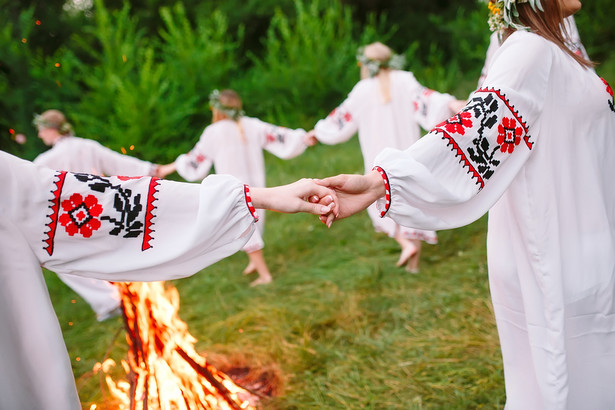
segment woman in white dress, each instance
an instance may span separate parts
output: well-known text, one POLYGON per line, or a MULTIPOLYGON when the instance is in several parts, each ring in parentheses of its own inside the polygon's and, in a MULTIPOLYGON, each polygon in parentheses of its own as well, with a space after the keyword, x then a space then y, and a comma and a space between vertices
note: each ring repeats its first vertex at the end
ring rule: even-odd
MULTIPOLYGON (((212 124, 206 127, 194 148, 186 154, 180 155, 174 163, 162 166, 159 175, 164 176, 176 170, 181 177, 189 181, 197 181, 203 179, 209 172, 213 164, 216 173, 230 174, 253 187, 266 187, 264 149, 280 158, 289 159, 302 154, 306 148, 305 138, 306 132, 302 129, 295 130, 270 124, 244 115, 240 96, 234 90, 224 90, 219 93, 216 89, 210 96, 210 104, 212 111, 212 124)), ((257 229, 243 250, 249 255, 249 263, 243 274, 257 272, 259 277, 250 284, 253 286, 267 284, 273 280, 265 260, 263 252, 264 242, 262 238, 264 229, 265 211, 260 209, 257 229)))
MULTIPOLYGON (((360 211, 377 199, 382 210, 402 225, 426 229, 444 229, 467 225, 489 211, 487 248, 490 287, 503 358, 508 409, 615 409, 615 190, 612 179, 615 174, 615 105, 612 88, 591 69, 591 63, 569 49, 561 30, 564 18, 582 8, 579 0, 505 0, 491 5, 494 17, 506 30, 505 40, 497 52, 482 87, 472 94, 466 107, 405 151, 386 149, 375 160, 376 169, 364 176, 337 176, 321 183, 339 189, 340 218, 360 211)), ((329 215, 325 222, 330 225, 336 214, 329 215)))
MULTIPOLYGON (((417 141, 421 135, 421 128, 430 129, 454 113, 452 109, 456 101, 451 95, 439 93, 424 87, 417 81, 411 72, 400 70, 403 66, 403 56, 395 55, 387 45, 376 42, 359 50, 357 57, 361 70, 361 79, 354 87, 346 99, 325 118, 318 122, 308 136, 326 144, 336 144, 348 141, 357 131, 366 172, 371 169, 376 155, 386 147, 405 149, 417 141)), ((366 209, 376 231, 385 233, 399 243, 402 250, 396 266, 406 266, 406 271, 418 273, 422 240, 431 244, 437 243, 437 234, 431 230, 410 229, 399 225, 389 218, 381 218, 380 213, 373 205, 366 209)))
MULTIPOLYGON (((118 153, 107 148, 95 141, 74 136, 73 129, 63 113, 52 108, 35 117, 34 123, 37 127, 39 139, 52 148, 33 159, 35 164, 45 166, 52 169, 74 172, 92 173, 99 175, 119 175, 134 176, 155 175, 158 165, 129 156, 118 153)), ((119 314, 120 297, 117 288, 107 281, 71 275, 58 274, 59 278, 85 300, 96 314, 97 320, 102 321, 119 314)))
POLYGON ((23 410, 37 409, 58 410, 81 410, 70 362, 45 284, 41 266, 61 274, 89 277, 111 281, 160 281, 189 276, 209 265, 238 251, 252 234, 257 216, 255 208, 265 208, 285 212, 308 212, 319 214, 329 212, 329 208, 306 201, 313 195, 319 198, 333 193, 309 180, 274 188, 251 188, 229 175, 217 175, 206 178, 201 184, 188 184, 148 177, 105 177, 89 174, 76 174, 40 167, 0 151, 0 231, 0 349, 3 353, 0 369, 0 409, 23 410))

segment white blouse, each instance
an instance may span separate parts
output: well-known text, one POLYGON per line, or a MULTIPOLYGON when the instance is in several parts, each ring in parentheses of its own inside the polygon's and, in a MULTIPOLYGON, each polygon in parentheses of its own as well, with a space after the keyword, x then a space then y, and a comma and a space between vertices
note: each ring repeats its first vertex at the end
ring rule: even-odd
POLYGON ((254 211, 243 184, 229 176, 212 176, 197 184, 180 183, 148 177, 104 177, 55 171, 37 166, 0 151, 0 256, 0 328, 0 349, 5 352, 0 370, 0 409, 80 409, 69 359, 41 271, 42 266, 59 273, 88 276, 113 281, 160 281, 189 276, 209 265, 238 251, 254 231, 254 211))
MULTIPOLYGON (((615 174, 615 110, 612 89, 591 70, 582 67, 554 44, 530 32, 516 32, 508 38, 497 52, 483 86, 472 94, 466 107, 405 151, 387 149, 375 161, 386 172, 390 186, 388 215, 403 225, 427 229, 450 229, 470 223, 489 211, 488 258, 491 292, 502 349, 507 397, 507 409, 543 409, 615 408, 615 204, 615 189, 611 180, 615 174)), ((387 208, 386 200, 379 200, 380 209, 387 208)))
POLYGON ((150 162, 144 161, 128 155, 124 155, 107 148, 93 140, 80 138, 72 136, 67 136, 59 139, 52 148, 33 159, 35 164, 58 170, 69 170, 73 172, 81 172, 102 175, 117 175, 138 176, 153 175, 155 165, 150 162))
POLYGON ((260 187, 265 187, 265 167, 263 149, 282 159, 290 159, 303 153, 307 147, 304 141, 305 132, 302 128, 295 130, 266 123, 256 118, 242 117, 239 121, 243 134, 235 121, 228 119, 218 121, 206 127, 194 148, 188 153, 179 156, 176 161, 177 171, 181 177, 191 182, 200 180, 206 176, 213 165, 217 174, 231 174, 249 186, 260 187))
POLYGON ((422 137, 420 128, 429 129, 450 116, 451 112, 448 105, 455 98, 450 95, 439 93, 422 86, 410 72, 394 70, 389 73, 390 83, 391 101, 384 103, 378 78, 370 78, 359 81, 342 104, 315 125, 316 138, 323 143, 332 145, 347 141, 357 132, 366 170, 371 170, 376 155, 385 148, 405 149, 422 137))

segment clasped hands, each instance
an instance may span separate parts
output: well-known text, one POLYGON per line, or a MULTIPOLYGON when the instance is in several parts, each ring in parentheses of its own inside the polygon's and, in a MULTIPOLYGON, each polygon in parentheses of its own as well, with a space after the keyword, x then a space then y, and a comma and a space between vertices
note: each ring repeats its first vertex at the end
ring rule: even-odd
POLYGON ((288 213, 304 212, 318 215, 321 221, 330 227, 334 221, 348 217, 365 209, 374 202, 385 195, 385 187, 381 176, 376 170, 365 175, 349 174, 342 174, 337 176, 321 179, 303 179, 287 185, 267 188, 250 188, 253 205, 257 208, 268 209, 288 213))

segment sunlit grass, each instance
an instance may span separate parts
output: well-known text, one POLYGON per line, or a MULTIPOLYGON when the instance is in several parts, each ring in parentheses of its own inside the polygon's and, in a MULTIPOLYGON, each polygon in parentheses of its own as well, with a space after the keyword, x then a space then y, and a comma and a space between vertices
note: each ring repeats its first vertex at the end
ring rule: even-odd
MULTIPOLYGON (((180 317, 189 324, 189 331, 199 340, 197 348, 206 353, 229 355, 243 353, 258 363, 275 364, 282 373, 282 394, 266 403, 264 408, 281 409, 325 408, 502 408, 504 401, 503 380, 497 335, 488 292, 485 249, 486 218, 466 227, 439 233, 439 245, 425 245, 420 275, 412 275, 394 266, 399 252, 395 241, 374 231, 365 212, 328 229, 312 216, 269 213, 267 217, 265 254, 275 282, 265 287, 249 288, 252 278, 240 274, 247 263, 247 256, 240 252, 190 278, 173 282, 181 294, 180 317)), ((47 273, 46 277, 71 358, 83 406, 104 401, 99 378, 91 374, 92 365, 109 355, 117 361, 126 355, 126 343, 120 318, 98 324, 86 303, 60 282, 54 274, 47 273)), ((342 172, 362 172, 358 143, 354 140, 338 146, 317 146, 297 159, 285 161, 267 155, 269 185, 288 183, 302 177, 322 177, 342 172)))

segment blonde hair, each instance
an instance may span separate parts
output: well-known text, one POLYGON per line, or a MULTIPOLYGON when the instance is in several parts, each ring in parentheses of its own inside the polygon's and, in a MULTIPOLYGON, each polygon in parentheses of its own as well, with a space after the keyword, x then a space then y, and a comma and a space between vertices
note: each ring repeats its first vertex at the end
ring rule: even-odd
POLYGON ((73 133, 72 125, 68 123, 65 116, 61 111, 54 109, 47 110, 39 115, 35 115, 35 118, 33 122, 38 128, 51 128, 55 129, 62 135, 72 135, 73 133))
POLYGON ((238 93, 233 90, 229 89, 225 89, 220 92, 219 100, 221 105, 228 108, 232 108, 240 111, 242 108, 242 102, 241 98, 238 93))
MULTIPOLYGON (((375 42, 365 46, 363 53, 366 58, 383 64, 389 61, 393 56, 393 51, 387 46, 379 42, 375 42)), ((381 94, 383 99, 383 103, 391 102, 390 77, 390 68, 386 66, 382 65, 379 70, 375 77, 377 77, 379 82, 381 94)))

